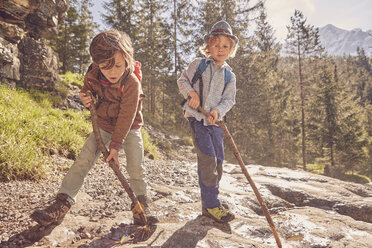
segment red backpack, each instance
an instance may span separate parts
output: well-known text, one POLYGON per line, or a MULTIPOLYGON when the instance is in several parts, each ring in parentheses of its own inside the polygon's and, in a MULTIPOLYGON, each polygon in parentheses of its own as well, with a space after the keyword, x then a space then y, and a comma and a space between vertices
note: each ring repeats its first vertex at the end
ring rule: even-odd
MULTIPOLYGON (((135 74, 141 84, 142 81, 142 77, 141 64, 139 61, 135 61, 134 65, 134 69, 133 73, 135 74)), ((119 89, 122 94, 123 92, 124 84, 125 80, 123 80, 119 89)), ((141 92, 142 94, 142 90, 141 88, 141 92)))
MULTIPOLYGON (((139 61, 135 61, 134 65, 134 69, 133 73, 135 74, 141 84, 142 81, 142 77, 141 64, 139 61)), ((124 80, 123 79, 119 88, 119 90, 122 94, 123 92, 124 86, 126 79, 125 77, 124 80)), ((107 81, 99 79, 100 83, 105 85, 109 85, 109 83, 107 81)), ((142 88, 141 86, 140 93, 140 100, 144 98, 145 96, 143 93, 142 88)), ((92 69, 92 65, 90 65, 89 69, 88 67, 88 72, 92 69)), ((91 81, 87 82, 92 85, 92 83, 91 81)), ((130 75, 128 74, 126 77, 127 77, 130 75)))

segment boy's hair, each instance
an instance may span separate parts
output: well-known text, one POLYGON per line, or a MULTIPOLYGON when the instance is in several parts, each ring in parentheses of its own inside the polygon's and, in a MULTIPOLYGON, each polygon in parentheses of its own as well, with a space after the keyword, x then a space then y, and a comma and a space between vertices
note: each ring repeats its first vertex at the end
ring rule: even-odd
MULTIPOLYGON (((208 39, 199 49, 202 54, 206 56, 210 56, 210 53, 207 48, 214 44, 217 40, 219 35, 224 35, 222 34, 218 34, 214 35, 210 35, 208 39)), ((230 50, 229 58, 233 58, 235 56, 237 48, 237 44, 236 44, 235 40, 230 37, 226 35, 223 36, 227 37, 230 41, 231 51, 230 50)))
POLYGON ((122 53, 127 68, 134 63, 134 59, 132 43, 130 37, 125 33, 121 31, 115 29, 111 29, 102 32, 95 36, 91 42, 89 51, 93 61, 93 63, 97 64, 107 63, 103 69, 109 69, 113 67, 115 63, 114 55, 118 50, 122 53))

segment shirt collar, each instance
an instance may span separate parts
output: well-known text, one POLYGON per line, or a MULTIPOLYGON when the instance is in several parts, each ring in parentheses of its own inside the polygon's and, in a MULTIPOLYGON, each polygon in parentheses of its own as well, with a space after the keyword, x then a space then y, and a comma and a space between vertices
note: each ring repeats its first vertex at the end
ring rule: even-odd
MULTIPOLYGON (((226 62, 225 60, 224 63, 221 67, 220 70, 221 68, 224 69, 225 68, 231 71, 232 71, 232 69, 226 62)), ((214 63, 215 65, 215 63, 212 57, 210 56, 209 55, 206 59, 206 61, 211 61, 211 63, 214 63)))
POLYGON ((105 85, 106 86, 112 85, 111 84, 111 82, 105 77, 101 71, 99 71, 98 78, 101 84, 105 85))

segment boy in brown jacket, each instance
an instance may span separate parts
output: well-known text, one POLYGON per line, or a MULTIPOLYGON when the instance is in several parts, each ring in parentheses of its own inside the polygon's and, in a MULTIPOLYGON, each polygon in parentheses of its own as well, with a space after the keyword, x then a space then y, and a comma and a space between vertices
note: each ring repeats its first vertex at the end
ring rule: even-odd
MULTIPOLYGON (((144 158, 143 143, 140 129, 143 124, 141 97, 143 96, 140 82, 141 76, 140 63, 134 61, 132 44, 130 38, 125 33, 112 29, 100 33, 91 41, 90 52, 93 62, 84 78, 84 85, 79 95, 85 107, 89 107, 92 100, 86 93, 90 91, 97 99, 96 109, 98 117, 98 123, 103 141, 109 148, 110 153, 105 162, 112 160, 119 166, 118 155, 119 150, 122 146, 126 154, 127 164, 126 168, 129 175, 129 182, 131 187, 145 210, 146 215, 150 215, 146 199, 146 189, 147 185, 144 179, 144 173, 143 162, 144 158)), ((55 223, 61 223, 64 217, 74 202, 77 194, 83 184, 84 179, 99 157, 100 153, 93 132, 89 136, 78 157, 64 178, 54 203, 43 210, 37 210, 31 214, 31 218, 43 226, 55 223)), ((132 206, 134 224, 142 225, 139 215, 132 206)), ((153 223, 157 222, 156 217, 149 216, 153 223)))

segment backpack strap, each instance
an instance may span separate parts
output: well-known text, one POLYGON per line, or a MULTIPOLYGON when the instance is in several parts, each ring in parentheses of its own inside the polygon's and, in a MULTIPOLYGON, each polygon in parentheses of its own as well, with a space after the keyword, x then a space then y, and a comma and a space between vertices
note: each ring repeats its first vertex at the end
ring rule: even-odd
POLYGON ((196 82, 200 79, 201 79, 202 74, 205 70, 209 64, 210 62, 211 61, 207 61, 205 60, 207 59, 203 58, 200 63, 192 79, 192 83, 191 86, 193 87, 196 82))
POLYGON ((202 73, 204 72, 210 61, 206 62, 203 58, 200 64, 196 73, 199 73, 198 77, 199 81, 199 90, 200 106, 203 106, 203 89, 204 89, 202 77, 202 73))
POLYGON ((222 94, 223 94, 227 85, 231 80, 231 71, 225 68, 224 79, 224 88, 222 94))
MULTIPOLYGON (((203 84, 202 79, 202 74, 205 70, 209 64, 211 62, 205 60, 207 59, 203 58, 200 63, 191 81, 191 87, 193 88, 195 83, 199 80, 200 80, 199 86, 200 90, 200 103, 202 103, 203 84)), ((181 102, 181 106, 183 106, 187 101, 187 99, 185 99, 181 102)))

